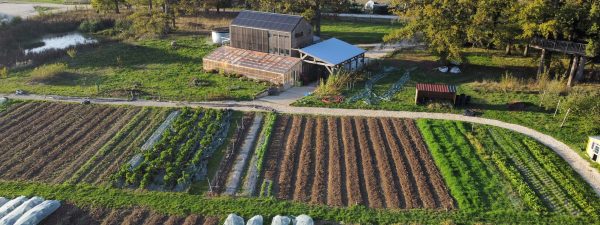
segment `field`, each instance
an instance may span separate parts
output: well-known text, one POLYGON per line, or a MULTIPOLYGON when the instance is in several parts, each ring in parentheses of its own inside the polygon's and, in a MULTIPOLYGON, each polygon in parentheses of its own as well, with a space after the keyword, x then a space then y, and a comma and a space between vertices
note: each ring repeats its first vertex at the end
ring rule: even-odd
POLYGON ((393 30, 401 27, 401 24, 372 23, 360 22, 346 22, 334 20, 324 20, 321 28, 322 36, 327 38, 334 37, 352 44, 364 44, 383 43, 383 36, 389 33, 393 30))
MULTIPOLYGON (((382 101, 369 105, 362 101, 352 103, 326 104, 315 96, 307 96, 294 104, 298 106, 310 106, 344 108, 379 109, 385 110, 410 111, 463 113, 464 108, 452 108, 435 105, 427 106, 414 104, 415 87, 416 83, 440 83, 457 85, 459 94, 464 94, 472 96, 472 103, 468 108, 477 110, 481 117, 489 118, 522 125, 550 135, 568 145, 579 153, 583 158, 588 159, 583 150, 587 142, 587 137, 596 134, 600 129, 600 124, 590 123, 588 118, 580 115, 575 116, 572 111, 562 128, 560 125, 568 109, 564 104, 567 97, 562 95, 553 99, 550 108, 540 107, 541 95, 539 91, 529 90, 502 91, 486 87, 483 82, 500 82, 503 75, 507 73, 524 80, 534 80, 536 71, 536 59, 515 54, 507 56, 500 51, 470 48, 464 49, 466 60, 470 63, 462 67, 463 73, 457 75, 440 73, 435 69, 440 65, 436 62, 436 58, 428 53, 420 50, 403 50, 383 61, 382 67, 392 67, 400 69, 391 73, 376 83, 373 89, 376 95, 380 95, 387 91, 408 69, 416 68, 410 75, 410 79, 402 89, 392 97, 390 101, 382 101), (526 109, 513 111, 508 109, 507 104, 513 102, 523 102, 527 104, 526 109), (557 116, 553 116, 558 99, 563 99, 557 116)), ((581 90, 589 95, 598 96, 598 84, 580 85, 575 88, 581 90)), ((353 89, 343 92, 347 99, 362 90, 365 82, 360 82, 353 89)))
POLYGON ((266 181, 274 183, 273 193, 277 198, 335 206, 343 206, 364 205, 375 208, 408 208, 451 209, 455 207, 446 187, 413 122, 409 120, 388 119, 342 118, 332 118, 282 115, 276 122, 276 131, 267 155, 266 167, 263 176, 266 181))
POLYGON ((548 148, 526 137, 499 128, 449 121, 354 117, 333 117, 263 113, 247 113, 197 108, 151 108, 50 103, 46 102, 12 102, 5 111, 0 111, 0 127, 3 135, 0 159, 0 196, 34 195, 61 200, 65 205, 44 224, 162 224, 170 221, 176 224, 218 224, 228 213, 236 213, 247 219, 258 214, 270 218, 276 214, 293 215, 307 213, 315 219, 334 222, 386 224, 395 223, 527 223, 533 221, 544 223, 587 224, 598 219, 594 213, 600 209, 599 199, 591 189, 564 161, 548 148), (141 156, 140 164, 134 163, 137 154, 141 156))
MULTIPOLYGON (((91 157, 95 154, 97 150, 141 111, 137 109, 122 107, 102 107, 67 104, 44 103, 14 104, 0 119, 0 125, 2 138, 0 162, 0 178, 6 179, 30 180, 57 183, 64 182, 91 157)), ((107 168, 97 168, 96 172, 103 171, 107 168)), ((97 179, 101 180, 102 176, 98 175, 97 179)))
POLYGON ((107 41, 96 47, 79 50, 74 58, 64 57, 38 67, 37 72, 33 69, 24 69, 11 71, 9 77, 1 79, 0 93, 12 93, 18 89, 24 90, 35 94, 50 94, 70 96, 111 97, 131 98, 132 92, 139 98, 188 101, 215 100, 229 99, 238 100, 250 100, 267 88, 267 84, 226 77, 221 75, 207 73, 202 70, 202 57, 212 51, 215 47, 209 44, 207 38, 179 37, 172 37, 168 39, 122 42, 107 41), (59 62, 63 64, 58 71, 50 70, 48 65, 54 65, 59 62), (36 74, 45 74, 41 81, 31 78, 36 74), (171 47, 171 41, 176 41, 177 47, 171 47))
POLYGON ((171 216, 159 213, 149 210, 141 208, 121 209, 112 209, 93 207, 82 207, 69 203, 64 203, 57 211, 41 223, 43 225, 78 225, 123 224, 170 225, 215 225, 219 224, 219 218, 215 217, 204 217, 196 215, 182 216, 171 216))
POLYGON ((550 212, 575 215, 585 215, 596 218, 595 212, 600 208, 597 195, 569 166, 565 161, 549 149, 530 138, 501 129, 493 127, 446 121, 420 120, 418 125, 422 132, 425 140, 450 189, 452 194, 457 201, 460 209, 480 211, 489 210, 527 210, 541 213, 550 212))

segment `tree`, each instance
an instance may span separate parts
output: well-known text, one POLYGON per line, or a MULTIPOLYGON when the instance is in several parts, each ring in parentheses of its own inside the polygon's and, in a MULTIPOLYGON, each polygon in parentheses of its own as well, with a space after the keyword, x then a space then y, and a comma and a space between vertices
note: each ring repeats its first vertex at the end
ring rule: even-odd
POLYGON ((394 12, 406 21, 406 25, 399 29, 393 31, 384 37, 384 41, 388 42, 415 38, 420 39, 425 42, 432 53, 438 56, 441 62, 445 64, 449 60, 462 62, 461 49, 467 38, 467 30, 471 19, 475 12, 476 5, 476 1, 452 0, 392 0, 392 8, 402 9, 394 12))
POLYGON ((510 55, 511 46, 517 41, 515 36, 519 34, 519 29, 516 16, 513 16, 518 10, 517 4, 518 0, 479 0, 476 6, 476 10, 467 29, 467 33, 468 41, 479 47, 488 48, 506 46, 506 53, 510 55))
POLYGON ((100 10, 104 11, 105 10, 114 10, 115 13, 118 14, 120 13, 119 8, 119 4, 124 2, 124 0, 91 0, 91 4, 93 8, 100 11, 100 10))

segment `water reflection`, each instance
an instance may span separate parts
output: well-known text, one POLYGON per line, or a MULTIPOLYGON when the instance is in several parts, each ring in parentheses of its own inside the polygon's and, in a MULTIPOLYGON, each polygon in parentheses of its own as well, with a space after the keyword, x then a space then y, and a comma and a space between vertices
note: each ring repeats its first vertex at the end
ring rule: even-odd
POLYGON ((54 49, 60 50, 79 45, 86 44, 91 44, 99 42, 95 38, 87 37, 82 34, 77 32, 72 32, 74 33, 69 33, 57 36, 57 35, 45 37, 39 41, 44 43, 44 45, 39 47, 24 50, 25 54, 32 53, 39 53, 47 50, 54 49))

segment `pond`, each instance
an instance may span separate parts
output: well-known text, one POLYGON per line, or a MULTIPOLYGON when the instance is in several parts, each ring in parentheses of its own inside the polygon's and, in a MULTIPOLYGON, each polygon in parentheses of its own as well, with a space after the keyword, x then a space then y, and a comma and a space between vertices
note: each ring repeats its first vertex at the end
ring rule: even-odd
POLYGON ((58 35, 47 36, 39 40, 40 46, 35 48, 27 49, 23 52, 26 54, 31 53, 39 53, 44 51, 53 49, 60 50, 79 45, 91 44, 99 42, 94 38, 85 36, 81 33, 77 32, 73 32, 69 33, 58 35))

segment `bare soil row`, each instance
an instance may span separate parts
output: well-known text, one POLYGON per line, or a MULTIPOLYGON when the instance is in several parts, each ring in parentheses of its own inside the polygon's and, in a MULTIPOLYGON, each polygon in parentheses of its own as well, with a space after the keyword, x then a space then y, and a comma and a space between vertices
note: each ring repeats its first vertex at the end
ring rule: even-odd
POLYGON ((337 206, 365 205, 374 208, 406 208, 453 209, 455 205, 429 152, 412 120, 340 117, 312 117, 296 115, 281 115, 276 122, 276 129, 269 147, 263 179, 274 181, 274 193, 278 198, 318 204, 337 206))
POLYGON ((196 215, 191 215, 186 217, 180 216, 171 216, 158 213, 143 208, 123 209, 116 209, 79 207, 69 203, 65 203, 55 212, 39 224, 44 225, 130 225, 215 225, 219 224, 219 219, 215 217, 204 217, 196 215))
POLYGON ((74 104, 40 103, 29 103, 17 108, 0 118, 0 125, 6 129, 0 130, 0 136, 4 137, 0 142, 0 178, 5 179, 31 180, 58 183, 64 182, 87 161, 109 140, 121 129, 139 112, 139 108, 89 106, 74 104))

